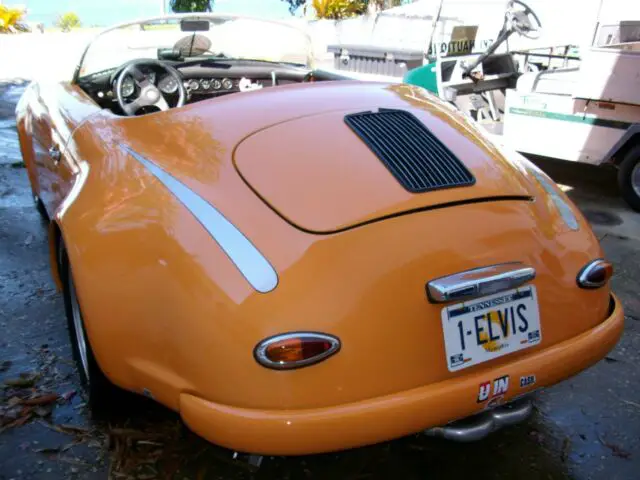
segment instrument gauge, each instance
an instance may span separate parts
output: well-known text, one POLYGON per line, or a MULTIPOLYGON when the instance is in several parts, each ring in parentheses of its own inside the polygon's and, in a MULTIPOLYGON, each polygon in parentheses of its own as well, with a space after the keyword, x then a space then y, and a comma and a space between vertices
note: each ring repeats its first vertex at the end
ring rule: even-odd
POLYGON ((168 75, 159 80, 158 87, 163 93, 171 94, 175 93, 178 89, 178 83, 174 77, 168 75))
POLYGON ((210 80, 204 79, 203 78, 200 82, 200 86, 204 89, 206 90, 210 88, 211 84, 210 80))
POLYGON ((189 90, 199 90, 197 89, 201 86, 200 85, 197 80, 190 80, 189 83, 189 90))
POLYGON ((135 90, 135 86, 133 78, 129 76, 127 76, 123 81, 121 85, 121 92, 123 96, 123 97, 127 97, 131 96, 134 92, 135 90))
POLYGON ((221 82, 218 80, 216 79, 212 81, 212 85, 214 90, 219 90, 221 87, 221 82))
POLYGON ((232 80, 226 78, 222 80, 222 85, 224 89, 229 90, 233 88, 233 84, 232 80))

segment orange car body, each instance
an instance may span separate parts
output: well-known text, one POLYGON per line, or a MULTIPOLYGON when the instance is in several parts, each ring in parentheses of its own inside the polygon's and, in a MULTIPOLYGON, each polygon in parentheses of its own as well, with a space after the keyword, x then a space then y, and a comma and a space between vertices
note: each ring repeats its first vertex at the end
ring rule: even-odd
POLYGON ((523 166, 489 143, 471 123, 421 89, 409 86, 345 81, 276 87, 201 102, 167 111, 128 119, 99 108, 79 87, 68 83, 29 86, 17 109, 21 147, 34 193, 41 198, 51 219, 52 266, 57 280, 55 245, 59 234, 66 245, 90 342, 103 373, 119 387, 149 395, 180 414, 190 428, 210 441, 240 451, 281 456, 331 451, 385 441, 469 416, 487 407, 478 401, 478 386, 507 375, 512 379, 502 399, 508 401, 570 377, 601 359, 617 343, 623 328, 623 309, 607 285, 597 289, 578 289, 575 276, 587 263, 604 255, 598 242, 580 213, 559 190, 580 226, 570 230, 547 194, 523 166), (537 345, 452 373, 447 367, 441 320, 443 304, 430 303, 424 289, 427 281, 474 268, 516 261, 534 267, 543 340, 537 345), (415 194, 403 189, 370 149, 343 122, 344 115, 380 107, 410 111, 461 159, 477 180, 473 186, 415 194), (277 286, 264 294, 251 285, 203 226, 129 151, 149 159, 219 211, 256 246, 277 273, 277 286), (316 365, 288 371, 266 369, 254 359, 254 348, 265 337, 298 330, 324 332, 340 338, 341 351, 316 365), (62 151, 57 163, 48 156, 52 147, 62 151), (517 379, 535 376, 535 382, 520 385, 517 379))

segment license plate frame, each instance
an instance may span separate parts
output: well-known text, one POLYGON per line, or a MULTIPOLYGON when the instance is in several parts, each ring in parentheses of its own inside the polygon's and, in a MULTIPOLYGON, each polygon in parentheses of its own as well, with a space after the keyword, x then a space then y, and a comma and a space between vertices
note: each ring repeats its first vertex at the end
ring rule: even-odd
POLYGON ((540 344, 542 337, 537 291, 533 284, 460 303, 446 306, 441 311, 441 317, 447 367, 449 371, 453 372, 468 368, 540 344))

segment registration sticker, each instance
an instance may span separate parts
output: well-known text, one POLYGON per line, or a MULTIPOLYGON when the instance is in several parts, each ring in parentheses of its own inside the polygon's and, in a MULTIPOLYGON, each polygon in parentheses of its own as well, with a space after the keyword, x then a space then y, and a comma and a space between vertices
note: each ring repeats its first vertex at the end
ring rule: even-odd
POLYGON ((520 387, 522 388, 530 386, 535 384, 536 382, 536 376, 534 375, 526 375, 528 376, 524 376, 520 377, 520 387))
POLYGON ((457 371, 539 344, 542 339, 536 289, 531 285, 526 287, 516 289, 462 303, 448 306, 442 309, 442 323, 448 371, 457 371))

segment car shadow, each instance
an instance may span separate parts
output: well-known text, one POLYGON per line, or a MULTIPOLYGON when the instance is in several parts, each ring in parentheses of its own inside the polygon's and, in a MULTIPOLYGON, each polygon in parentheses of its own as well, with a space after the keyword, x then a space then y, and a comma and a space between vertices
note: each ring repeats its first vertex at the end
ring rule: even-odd
POLYGON ((617 168, 612 165, 597 166, 584 163, 566 161, 552 158, 530 155, 526 155, 526 157, 540 167, 558 184, 570 187, 567 193, 570 197, 573 195, 592 195, 609 198, 617 199, 624 203, 620 197, 617 181, 617 168))
POLYGON ((455 479, 459 478, 490 479, 507 478, 530 479, 563 479, 569 477, 563 446, 563 437, 545 422, 541 414, 535 413, 527 422, 498 431, 481 441, 466 444, 436 439, 419 434, 370 446, 332 453, 292 457, 264 457, 259 468, 234 459, 234 452, 211 444, 190 432, 176 414, 145 399, 140 399, 127 405, 127 412, 112 413, 112 418, 103 416, 95 422, 97 427, 108 433, 111 444, 111 460, 113 471, 123 475, 140 475, 145 473, 145 468, 152 462, 155 471, 164 478, 232 479, 251 478, 268 480, 317 478, 346 479, 386 479, 391 478, 416 479, 425 477, 455 479))

